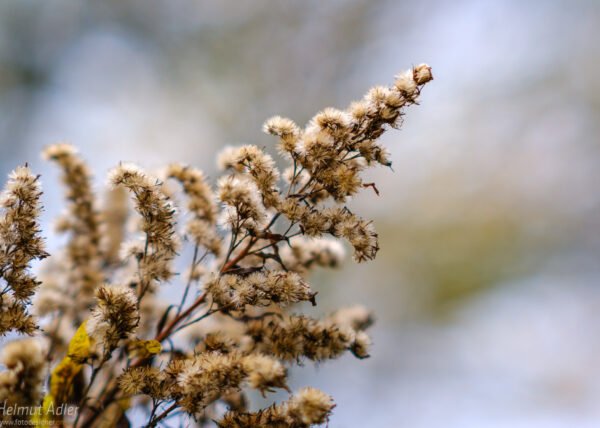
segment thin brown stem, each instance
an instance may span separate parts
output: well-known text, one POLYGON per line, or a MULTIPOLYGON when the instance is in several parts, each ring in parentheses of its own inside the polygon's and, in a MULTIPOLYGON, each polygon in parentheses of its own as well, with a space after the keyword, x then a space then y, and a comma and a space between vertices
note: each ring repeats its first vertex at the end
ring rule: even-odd
POLYGON ((236 265, 240 261, 247 256, 256 241, 256 237, 252 237, 238 255, 224 264, 220 271, 221 274, 225 273, 236 265))
POLYGON ((192 282, 193 274, 196 266, 196 262, 198 255, 199 247, 197 243, 194 248, 193 258, 192 260, 191 271, 188 279, 186 285, 182 298, 177 310, 176 315, 177 316, 180 314, 187 298, 192 282))
POLYGON ((107 360, 105 357, 100 362, 98 366, 93 368, 92 371, 89 382, 82 395, 82 397, 77 407, 77 415, 73 424, 73 427, 76 428, 82 413, 85 408, 86 408, 88 399, 87 395, 90 391, 95 380, 98 374, 107 360))
POLYGON ((185 319, 192 314, 194 310, 198 308, 206 299, 206 292, 198 297, 194 303, 184 311, 178 315, 174 317, 168 325, 156 336, 155 340, 161 342, 165 340, 172 332, 179 322, 185 319))
POLYGON ((147 428, 152 428, 156 426, 162 420, 166 418, 169 414, 171 412, 177 408, 178 406, 176 402, 175 402, 165 410, 162 413, 155 417, 150 422, 147 426, 147 428))

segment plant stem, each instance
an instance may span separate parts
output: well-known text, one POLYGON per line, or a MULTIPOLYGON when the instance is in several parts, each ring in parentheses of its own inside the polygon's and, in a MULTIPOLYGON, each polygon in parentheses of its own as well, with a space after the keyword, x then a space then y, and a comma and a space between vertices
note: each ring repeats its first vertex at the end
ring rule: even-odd
POLYGON ((178 315, 156 336, 155 340, 161 342, 167 338, 171 334, 172 330, 176 327, 179 322, 191 315, 193 311, 201 305, 205 300, 207 295, 204 293, 198 297, 194 303, 183 312, 178 315))
POLYGON ((196 244, 194 248, 191 271, 182 298, 177 310, 176 315, 177 316, 180 314, 187 298, 188 293, 191 286, 193 275, 194 269, 195 271, 196 262, 198 254, 199 246, 196 244))
POLYGON ((153 418, 148 425, 147 428, 151 428, 157 426, 158 422, 167 417, 169 413, 177 408, 177 403, 175 402, 159 415, 153 418))
POLYGON ((106 358, 103 358, 97 367, 93 368, 92 371, 89 382, 82 395, 82 397, 78 405, 78 412, 75 420, 72 427, 76 428, 79 420, 81 416, 83 409, 85 409, 87 402, 87 396, 96 378, 102 367, 106 361, 106 358))
POLYGON ((252 237, 238 255, 224 264, 220 271, 221 274, 225 273, 229 270, 234 266, 241 260, 248 255, 249 252, 256 241, 256 238, 252 237))

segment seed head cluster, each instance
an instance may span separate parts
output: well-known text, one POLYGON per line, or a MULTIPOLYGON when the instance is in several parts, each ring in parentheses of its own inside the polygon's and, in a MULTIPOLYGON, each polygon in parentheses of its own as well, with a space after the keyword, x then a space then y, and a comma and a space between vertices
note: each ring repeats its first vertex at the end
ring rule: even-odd
POLYGON ((24 165, 10 175, 0 201, 0 334, 15 333, 33 336, 9 342, 1 349, 0 398, 8 405, 41 408, 35 415, 1 415, 0 424, 25 424, 75 427, 132 425, 132 415, 146 415, 145 427, 156 427, 178 415, 183 426, 306 428, 327 423, 336 404, 331 396, 310 386, 292 392, 287 385, 291 366, 308 362, 323 363, 349 353, 359 359, 368 358, 372 342, 367 332, 375 316, 363 306, 353 306, 315 317, 302 314, 302 308, 317 305, 320 289, 309 276, 317 269, 340 267, 349 249, 357 263, 374 259, 380 247, 374 223, 354 212, 346 203, 362 190, 380 194, 375 183, 365 182, 364 171, 377 165, 392 166, 388 150, 378 141, 386 129, 400 127, 406 108, 416 103, 424 85, 433 79, 429 66, 421 64, 398 76, 392 86, 372 88, 364 97, 343 110, 327 108, 315 115, 304 128, 279 115, 266 120, 262 129, 273 137, 282 163, 256 144, 225 148, 217 159, 223 175, 212 180, 192 166, 175 163, 158 172, 146 171, 134 164, 122 163, 109 172, 107 191, 95 191, 91 170, 74 147, 63 142, 45 148, 43 157, 58 165, 66 192, 66 209, 55 224, 64 237, 64 245, 47 258, 39 223, 42 195, 39 178, 24 165), (275 391, 289 396, 258 411, 249 410, 252 389, 266 398, 275 391), (76 409, 75 414, 58 414, 51 409, 64 405, 76 409), (41 260, 38 277, 32 272, 32 262, 41 260))
POLYGON ((285 402, 279 404, 275 404, 267 408, 254 413, 242 412, 227 412, 222 419, 217 422, 218 427, 223 428, 258 427, 295 428, 305 428, 326 423, 335 405, 333 399, 329 396, 321 391, 314 388, 307 387, 300 390, 285 402))
POLYGON ((92 175, 87 165, 80 157, 75 147, 64 142, 47 147, 42 154, 46 159, 55 162, 61 169, 63 183, 66 189, 67 211, 57 220, 57 228, 59 232, 70 235, 65 250, 64 269, 70 272, 70 287, 62 293, 65 299, 73 299, 76 303, 73 307, 77 318, 93 305, 94 292, 98 285, 103 283, 104 277, 101 267, 102 257, 100 250, 100 215, 97 209, 95 196, 92 190, 92 175))
POLYGON ((47 257, 44 242, 41 236, 38 218, 41 208, 40 199, 42 195, 38 176, 33 175, 27 165, 18 168, 10 174, 8 182, 4 191, 0 197, 0 276, 2 289, 0 293, 0 334, 3 335, 11 331, 15 331, 26 334, 33 334, 37 328, 37 324, 33 317, 28 311, 28 304, 40 284, 36 278, 30 271, 30 265, 32 261, 47 257))
MULTIPOLYGON (((6 403, 6 408, 11 404, 35 406, 43 399, 43 385, 47 372, 47 365, 45 359, 44 347, 40 340, 33 338, 16 340, 5 345, 0 356, 1 363, 6 367, 5 371, 0 372, 0 401, 6 403)), ((4 417, 5 411, 0 417, 4 417)))

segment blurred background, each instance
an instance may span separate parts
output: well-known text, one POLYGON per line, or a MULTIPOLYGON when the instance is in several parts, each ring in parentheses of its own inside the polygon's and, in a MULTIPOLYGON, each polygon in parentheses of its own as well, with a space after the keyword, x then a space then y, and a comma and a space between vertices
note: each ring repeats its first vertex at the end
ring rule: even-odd
POLYGON ((421 105, 409 108, 402 130, 384 135, 392 154, 394 172, 383 168, 372 173, 382 195, 367 191, 352 203, 365 217, 374 218, 382 239, 378 260, 357 266, 349 262, 340 272, 319 272, 312 280, 320 296, 318 311, 324 313, 342 305, 361 303, 377 312, 372 358, 361 362, 351 357, 295 370, 292 389, 312 384, 335 396, 337 407, 329 427, 596 427, 600 425, 600 145, 600 1, 548 0, 543 2, 462 0, 403 2, 391 0, 269 1, 117 0, 97 2, 6 0, 0 2, 0 172, 3 177, 16 165, 28 161, 43 176, 46 209, 44 224, 48 229, 63 203, 56 170, 39 159, 41 147, 64 139, 77 145, 94 170, 99 188, 108 169, 123 159, 154 168, 175 160, 189 162, 215 177, 214 155, 226 144, 252 143, 273 148, 275 140, 261 133, 261 122, 276 113, 303 123, 324 106, 344 107, 374 84, 390 84, 395 74, 423 61, 431 64, 436 79, 423 90, 421 105))

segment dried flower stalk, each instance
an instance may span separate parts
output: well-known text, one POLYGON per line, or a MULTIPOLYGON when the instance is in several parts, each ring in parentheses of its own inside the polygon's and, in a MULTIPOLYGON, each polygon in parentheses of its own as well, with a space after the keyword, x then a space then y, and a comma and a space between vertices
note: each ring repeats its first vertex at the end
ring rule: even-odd
POLYGON ((21 333, 32 335, 37 329, 37 323, 29 313, 27 307, 31 298, 40 284, 38 280, 29 272, 32 260, 39 260, 48 256, 44 249, 44 242, 40 235, 38 217, 41 209, 40 198, 42 194, 40 188, 39 177, 33 175, 28 166, 18 168, 12 172, 0 200, 3 215, 0 219, 0 277, 3 283, 0 293, 0 334, 4 335, 8 332, 14 330, 21 333))
POLYGON ((376 141, 388 127, 399 127, 405 107, 416 103, 423 85, 433 79, 428 65, 420 65, 398 76, 392 87, 375 87, 346 110, 326 109, 314 116, 304 130, 289 119, 277 116, 265 121, 264 131, 278 138, 278 151, 290 164, 281 174, 272 156, 253 144, 224 150, 218 161, 225 174, 216 181, 214 189, 201 171, 182 164, 171 164, 163 177, 178 182, 185 196, 184 206, 176 208, 167 184, 133 164, 120 164, 108 175, 111 188, 103 208, 97 208, 90 171, 72 146, 63 143, 48 147, 44 156, 60 165, 67 192, 68 211, 58 223, 60 231, 68 233, 67 247, 43 263, 41 284, 30 272, 30 262, 46 257, 37 218, 41 209, 39 179, 25 166, 14 171, 0 202, 0 275, 4 286, 0 296, 0 334, 12 331, 44 337, 9 342, 0 356, 7 369, 0 373, 0 396, 19 406, 40 406, 41 411, 30 417, 4 415, 3 423, 26 418, 32 423, 78 427, 126 425, 132 408, 148 409, 146 425, 154 428, 176 414, 201 427, 215 422, 219 427, 307 427, 327 423, 335 405, 331 396, 310 387, 292 393, 287 386, 288 367, 296 362, 330 360, 348 352, 361 359, 369 356, 370 339, 365 330, 374 322, 371 312, 360 306, 341 309, 318 320, 296 313, 304 302, 317 305, 317 289, 307 278, 316 267, 331 268, 341 265, 345 250, 342 241, 348 242, 357 263, 374 259, 380 246, 373 223, 351 211, 344 203, 364 187, 379 193, 374 183, 363 182, 362 173, 372 165, 391 166, 387 150, 376 141), (289 399, 256 412, 247 411, 247 389, 256 389, 263 395, 281 389, 292 394, 289 399), (161 302, 160 292, 176 283, 181 278, 182 298, 169 306, 161 302), (192 255, 186 275, 176 275, 174 261, 191 244, 192 255), (76 406, 75 414, 58 415, 51 410, 58 405, 76 406), (40 286, 33 308, 42 320, 37 322, 28 311, 29 302, 40 286), (128 233, 125 223, 135 218, 138 232, 128 233), (132 198, 136 215, 129 217, 127 194, 132 198))

